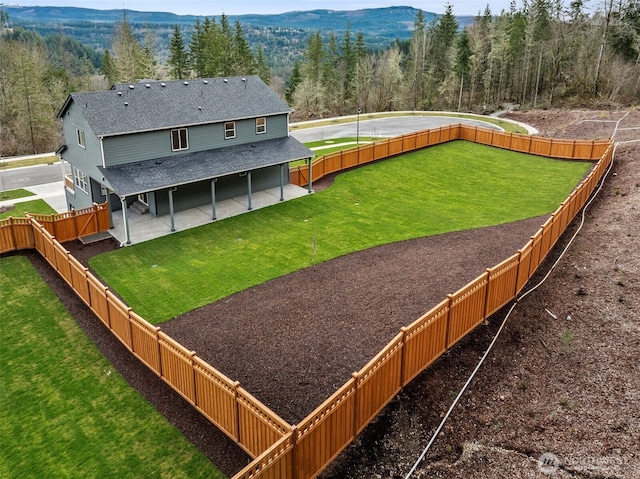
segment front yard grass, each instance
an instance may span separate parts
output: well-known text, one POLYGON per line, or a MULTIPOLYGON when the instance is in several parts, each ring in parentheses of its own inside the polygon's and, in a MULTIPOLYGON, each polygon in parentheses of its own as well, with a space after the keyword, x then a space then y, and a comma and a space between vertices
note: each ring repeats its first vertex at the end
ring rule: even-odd
POLYGON ((349 171, 339 175, 331 187, 311 195, 94 257, 90 263, 104 281, 120 295, 139 315, 156 324, 263 282, 345 254, 383 244, 414 238, 505 223, 550 213, 565 199, 590 167, 590 163, 561 161, 512 152, 463 141, 456 141, 432 147, 349 171))
POLYGON ((225 477, 204 456, 149 403, 126 383, 87 337, 25 257, 16 256, 0 259, 0 319, 0 477, 27 478, 79 477, 88 478, 126 477, 217 478, 225 477))
POLYGON ((22 202, 16 202, 13 209, 0 213, 0 219, 4 219, 10 217, 21 218, 25 217, 27 213, 34 214, 41 214, 46 215, 51 214, 55 214, 56 212, 52 207, 43 200, 40 199, 34 200, 22 202))
POLYGON ((2 201, 20 198, 34 196, 34 193, 28 191, 24 189, 15 189, 13 190, 0 191, 0 201, 2 201))

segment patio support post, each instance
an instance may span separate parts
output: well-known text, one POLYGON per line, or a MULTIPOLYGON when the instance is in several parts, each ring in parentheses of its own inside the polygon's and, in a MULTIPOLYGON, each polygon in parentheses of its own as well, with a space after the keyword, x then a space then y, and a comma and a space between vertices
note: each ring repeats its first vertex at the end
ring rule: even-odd
POLYGON ((217 181, 217 178, 215 178, 211 180, 211 186, 212 206, 212 220, 216 220, 217 219, 216 208, 216 190, 215 185, 217 181))
POLYGON ((250 170, 247 174, 247 178, 248 196, 248 210, 252 210, 252 191, 251 174, 250 170))
POLYGON ((177 189, 175 188, 171 188, 168 190, 169 196, 169 206, 170 214, 171 232, 175 231, 174 213, 174 209, 173 192, 177 189))
POLYGON ((285 165, 287 164, 281 164, 280 167, 280 201, 284 201, 284 179, 285 165))
POLYGON ((107 194, 106 197, 109 214, 110 229, 114 229, 113 216, 113 210, 111 196, 110 191, 107 190, 107 194))
POLYGON ((125 243, 127 244, 131 244, 130 232, 128 219, 127 210, 126 196, 121 196, 123 197, 120 197, 122 208, 123 215, 123 219, 125 234, 125 243))
POLYGON ((312 159, 310 156, 307 160, 308 168, 308 193, 312 193, 313 192, 312 187, 312 159))

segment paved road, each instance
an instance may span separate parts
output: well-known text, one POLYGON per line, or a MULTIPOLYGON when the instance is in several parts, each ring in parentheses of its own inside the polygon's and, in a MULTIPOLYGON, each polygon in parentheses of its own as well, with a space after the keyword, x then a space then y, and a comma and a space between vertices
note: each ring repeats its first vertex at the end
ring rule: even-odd
MULTIPOLYGON (((453 123, 463 123, 498 128, 490 124, 479 121, 458 118, 444 117, 408 116, 362 120, 357 122, 303 129, 291 132, 291 136, 302 142, 307 142, 333 138, 356 137, 359 131, 359 137, 392 137, 412 132, 444 126, 453 123)), ((62 181, 63 175, 61 164, 54 164, 5 170, 0 170, 0 191, 29 187, 62 181)))
POLYGON ((57 164, 26 167, 11 169, 0 170, 0 191, 10 190, 54 182, 62 181, 64 176, 62 171, 62 167, 58 162, 57 164))
POLYGON ((390 137, 397 136, 412 132, 441 127, 454 123, 461 123, 499 129, 494 125, 479 121, 459 118, 423 116, 409 116, 405 117, 395 117, 361 120, 357 122, 318 127, 292 131, 290 135, 302 142, 307 142, 335 138, 356 137, 358 132, 360 137, 390 137))

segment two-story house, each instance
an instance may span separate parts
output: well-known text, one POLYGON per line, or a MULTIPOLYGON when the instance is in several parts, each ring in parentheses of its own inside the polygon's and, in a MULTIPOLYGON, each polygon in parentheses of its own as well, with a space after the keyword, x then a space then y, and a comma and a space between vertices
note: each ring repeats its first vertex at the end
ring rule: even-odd
POLYGON ((78 209, 109 201, 111 212, 122 210, 128 243, 130 239, 127 220, 132 205, 145 208, 152 215, 170 215, 173 231, 173 213, 211 203, 212 219, 216 219, 216 201, 248 194, 250 210, 252 192, 280 186, 282 200, 283 186, 289 182, 288 162, 307 159, 309 166, 314 153, 289 135, 289 115, 292 110, 257 76, 169 81, 145 81, 128 84, 117 84, 107 91, 71 93, 57 115, 62 121, 65 144, 57 153, 71 165, 72 173, 65 181, 66 197, 69 209, 78 209))

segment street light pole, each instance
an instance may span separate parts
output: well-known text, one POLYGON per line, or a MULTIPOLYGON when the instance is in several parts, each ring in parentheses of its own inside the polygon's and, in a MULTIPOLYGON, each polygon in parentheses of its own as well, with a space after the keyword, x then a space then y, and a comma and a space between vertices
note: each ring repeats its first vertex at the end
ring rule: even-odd
POLYGON ((357 133, 356 140, 357 146, 359 143, 359 116, 362 111, 360 105, 357 105, 357 133))

